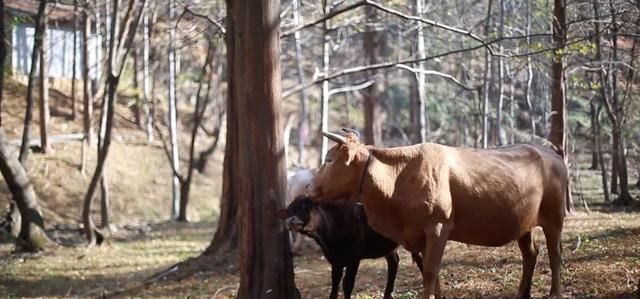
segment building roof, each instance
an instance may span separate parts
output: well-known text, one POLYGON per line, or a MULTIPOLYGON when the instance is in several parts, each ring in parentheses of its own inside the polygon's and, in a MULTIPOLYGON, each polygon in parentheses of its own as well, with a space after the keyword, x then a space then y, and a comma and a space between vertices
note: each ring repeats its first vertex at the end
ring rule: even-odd
MULTIPOLYGON (((39 1, 29 0, 5 0, 5 8, 7 12, 15 15, 32 16, 36 16, 38 11, 39 1)), ((74 15, 74 10, 73 6, 59 3, 47 3, 47 18, 51 21, 71 21, 74 15)))

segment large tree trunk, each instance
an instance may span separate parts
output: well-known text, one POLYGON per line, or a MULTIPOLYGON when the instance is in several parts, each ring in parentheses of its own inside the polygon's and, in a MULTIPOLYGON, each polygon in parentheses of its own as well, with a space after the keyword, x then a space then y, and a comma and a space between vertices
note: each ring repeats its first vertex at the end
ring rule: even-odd
POLYGON ((228 123, 234 123, 228 133, 238 137, 237 166, 233 170, 230 183, 234 186, 232 197, 240 200, 240 284, 237 297, 241 299, 260 298, 295 298, 297 291, 293 277, 292 255, 290 250, 287 233, 282 222, 276 219, 278 210, 284 206, 286 182, 280 113, 281 105, 281 89, 279 24, 280 0, 235 0, 227 2, 228 15, 233 28, 234 47, 232 75, 229 79, 233 89, 231 101, 236 106, 228 116, 228 123), (253 55, 244 55, 250 51, 253 55))
MULTIPOLYGON (((236 77, 234 59, 236 50, 235 39, 235 30, 233 22, 228 22, 225 38, 227 57, 227 93, 226 110, 227 114, 226 131, 225 152, 223 164, 223 178, 222 195, 220 199, 220 215, 216 232, 210 244, 203 254, 208 255, 224 255, 238 248, 239 208, 239 198, 235 196, 239 192, 235 189, 239 187, 232 184, 235 173, 239 167, 238 147, 239 131, 237 119, 242 117, 241 112, 238 110, 234 95, 235 89, 231 79, 236 77)), ((232 0, 227 0, 227 12, 231 12, 230 5, 232 0)))
POLYGON ((31 134, 31 124, 33 116, 34 94, 36 78, 36 74, 39 56, 41 52, 43 39, 43 35, 45 28, 45 20, 47 1, 45 0, 41 0, 39 6, 35 21, 34 41, 31 56, 31 63, 27 89, 26 102, 26 106, 22 139, 19 155, 19 159, 22 164, 25 165, 29 154, 29 142, 31 134))
MULTIPOLYGON (((380 94, 381 76, 377 70, 368 71, 367 77, 375 82, 364 91, 364 115, 365 127, 364 142, 367 144, 378 145, 382 145, 382 126, 386 118, 382 109, 380 101, 380 94)), ((377 63, 380 50, 381 34, 377 32, 376 25, 378 21, 378 15, 375 8, 368 6, 365 8, 367 19, 367 28, 364 34, 364 39, 363 43, 365 55, 365 64, 372 65, 377 63)))
MULTIPOLYGON (((3 119, 2 115, 3 111, 3 93, 2 93, 4 85, 4 72, 8 46, 6 37, 5 26, 5 18, 3 17, 0 20, 0 128, 3 123, 3 119)), ((0 1, 0 17, 5 15, 5 6, 4 1, 0 1)))
MULTIPOLYGON (((169 31, 169 46, 168 61, 169 65, 168 84, 168 101, 170 145, 171 145, 171 155, 172 159, 171 164, 172 169, 179 169, 179 158, 177 136, 177 115, 176 106, 177 102, 176 97, 176 52, 175 48, 176 30, 174 24, 171 24, 169 31)), ((177 219, 179 212, 179 208, 180 186, 178 177, 172 172, 172 200, 171 219, 177 219)), ((175 23, 176 19, 176 4, 174 0, 169 0, 169 17, 172 23, 175 23)))
POLYGON ((17 206, 20 213, 20 228, 16 244, 16 251, 23 251, 34 252, 44 250, 49 246, 51 242, 44 231, 44 220, 38 204, 37 197, 32 184, 27 175, 26 171, 13 152, 9 149, 4 131, 0 129, 0 171, 12 195, 12 200, 17 206))
POLYGON ((42 44, 40 58, 40 90, 39 88, 40 95, 39 99, 40 117, 40 125, 41 149, 43 153, 47 153, 49 151, 48 130, 50 117, 48 73, 48 50, 49 46, 48 37, 48 32, 47 17, 45 17, 45 23, 42 35, 42 44))

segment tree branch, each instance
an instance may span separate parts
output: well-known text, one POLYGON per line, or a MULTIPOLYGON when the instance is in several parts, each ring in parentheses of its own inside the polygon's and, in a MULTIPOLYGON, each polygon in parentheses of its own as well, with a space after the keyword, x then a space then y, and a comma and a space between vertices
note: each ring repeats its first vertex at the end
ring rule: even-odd
MULTIPOLYGON (((165 140, 164 135, 159 127, 155 122, 153 125, 157 132, 161 141, 164 152, 166 156, 169 161, 172 161, 171 153, 165 140)), ((176 168, 175 168, 173 163, 169 163, 171 167, 173 174, 177 177, 181 184, 183 184, 185 180, 180 174, 176 168)))
POLYGON ((368 81, 360 84, 348 86, 341 87, 330 90, 328 94, 330 96, 329 97, 339 93, 346 92, 350 92, 360 90, 368 87, 375 83, 375 80, 370 80, 368 81))
POLYGON ((452 75, 432 70, 425 70, 411 67, 407 65, 401 64, 397 65, 396 66, 396 67, 409 71, 413 73, 421 73, 427 75, 442 77, 451 81, 462 88, 469 91, 478 90, 479 86, 474 87, 472 86, 465 85, 452 75))
POLYGON ((213 19, 207 15, 196 12, 192 10, 189 6, 185 6, 183 12, 178 19, 176 23, 176 27, 185 14, 188 13, 196 17, 203 19, 207 21, 212 25, 218 28, 219 31, 224 35, 226 34, 226 30, 224 26, 218 21, 214 19, 213 19))

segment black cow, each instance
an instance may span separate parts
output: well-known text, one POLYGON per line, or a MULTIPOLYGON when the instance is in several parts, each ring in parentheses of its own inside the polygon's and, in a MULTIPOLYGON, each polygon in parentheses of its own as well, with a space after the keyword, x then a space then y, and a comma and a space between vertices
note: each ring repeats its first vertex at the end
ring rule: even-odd
MULTIPOLYGON (((343 282, 344 298, 350 298, 354 285, 357 272, 362 259, 386 258, 388 270, 387 282, 384 294, 384 299, 391 298, 399 262, 399 257, 396 251, 397 244, 375 232, 368 224, 363 208, 358 204, 346 202, 327 204, 316 204, 307 197, 299 197, 290 203, 286 210, 282 210, 282 218, 286 218, 287 228, 313 238, 322 249, 325 257, 332 266, 332 288, 329 298, 334 299, 338 297, 338 288, 345 267, 346 271, 343 282)), ((418 267, 422 267, 421 256, 412 256, 418 267)))

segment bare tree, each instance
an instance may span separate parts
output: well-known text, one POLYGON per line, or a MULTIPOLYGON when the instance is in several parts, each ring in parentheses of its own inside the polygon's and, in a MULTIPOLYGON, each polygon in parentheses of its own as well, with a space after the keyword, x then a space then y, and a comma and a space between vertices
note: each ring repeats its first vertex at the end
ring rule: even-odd
POLYGON ((39 56, 41 52, 45 27, 45 20, 47 1, 45 0, 41 0, 39 5, 37 14, 34 21, 35 25, 33 49, 31 56, 31 63, 28 82, 26 100, 26 105, 22 141, 19 154, 19 159, 22 164, 25 165, 29 154, 29 141, 31 133, 31 125, 33 114, 34 97, 33 97, 35 86, 36 74, 39 56))
MULTIPOLYGON (((427 130, 426 83, 426 74, 419 72, 415 74, 417 82, 417 96, 418 104, 414 108, 418 109, 417 114, 417 127, 413 129, 417 132, 417 142, 422 143, 427 141, 427 130)), ((417 51, 418 57, 426 57, 425 45, 424 26, 422 22, 417 22, 417 51)), ((421 16, 424 12, 424 0, 415 0, 414 12, 416 16, 421 16)), ((424 62, 420 62, 416 65, 420 69, 424 69, 424 62)))
POLYGON ((82 67, 83 91, 83 131, 84 133, 81 163, 81 168, 83 172, 86 167, 86 154, 93 138, 92 120, 93 110, 93 102, 91 84, 89 58, 89 44, 91 25, 91 20, 89 8, 89 3, 87 2, 83 9, 83 19, 82 32, 83 36, 82 41, 83 60, 82 67))
MULTIPOLYGON (((72 54, 72 58, 71 93, 71 117, 74 121, 76 118, 76 91, 77 61, 78 53, 77 49, 78 41, 77 43, 78 37, 78 0, 73 0, 73 7, 74 12, 73 17, 73 28, 72 26, 73 34, 73 39, 72 43, 73 47, 72 54)), ((89 58, 85 56, 85 60, 89 58)))
POLYGON ((84 231, 90 246, 92 245, 99 244, 103 236, 95 230, 95 225, 91 216, 91 204, 98 184, 102 177, 109 151, 113 126, 114 110, 114 105, 120 78, 129 49, 135 35, 135 29, 139 23, 143 4, 145 0, 129 0, 125 14, 122 18, 121 24, 119 24, 119 0, 113 0, 112 9, 113 15, 113 21, 111 25, 110 36, 109 57, 107 67, 107 96, 105 108, 101 113, 105 115, 105 127, 104 137, 96 166, 94 173, 90 182, 89 187, 84 199, 83 214, 84 231))
MULTIPOLYGON (((305 144, 308 136, 307 113, 307 106, 306 93, 303 91, 300 92, 300 100, 298 122, 298 165, 304 165, 304 160, 305 144)), ((300 38, 301 31, 294 32, 296 64, 299 82, 302 86, 305 83, 304 72, 302 65, 302 47, 300 38)), ((293 12, 294 24, 298 26, 302 23, 301 12, 300 14, 301 6, 301 0, 293 0, 293 12)))
MULTIPOLYGON (((323 21, 323 31, 322 37, 323 41, 322 68, 324 76, 328 75, 330 68, 330 57, 331 47, 330 43, 331 39, 329 34, 330 27, 330 23, 328 19, 323 21)), ((327 80, 322 82, 321 108, 320 132, 324 132, 328 131, 328 121, 330 92, 329 81, 327 80)), ((321 166, 324 162, 325 157, 328 150, 328 140, 325 138, 321 138, 320 161, 321 166)), ((327 15, 331 9, 333 0, 322 0, 322 8, 325 15, 327 15)))
POLYGON ((27 175, 26 171, 13 152, 10 150, 3 130, 0 128, 0 171, 12 195, 12 202, 18 207, 20 218, 20 227, 16 244, 17 251, 27 251, 32 252, 44 250, 52 243, 44 231, 44 220, 38 204, 37 197, 32 184, 27 175))

